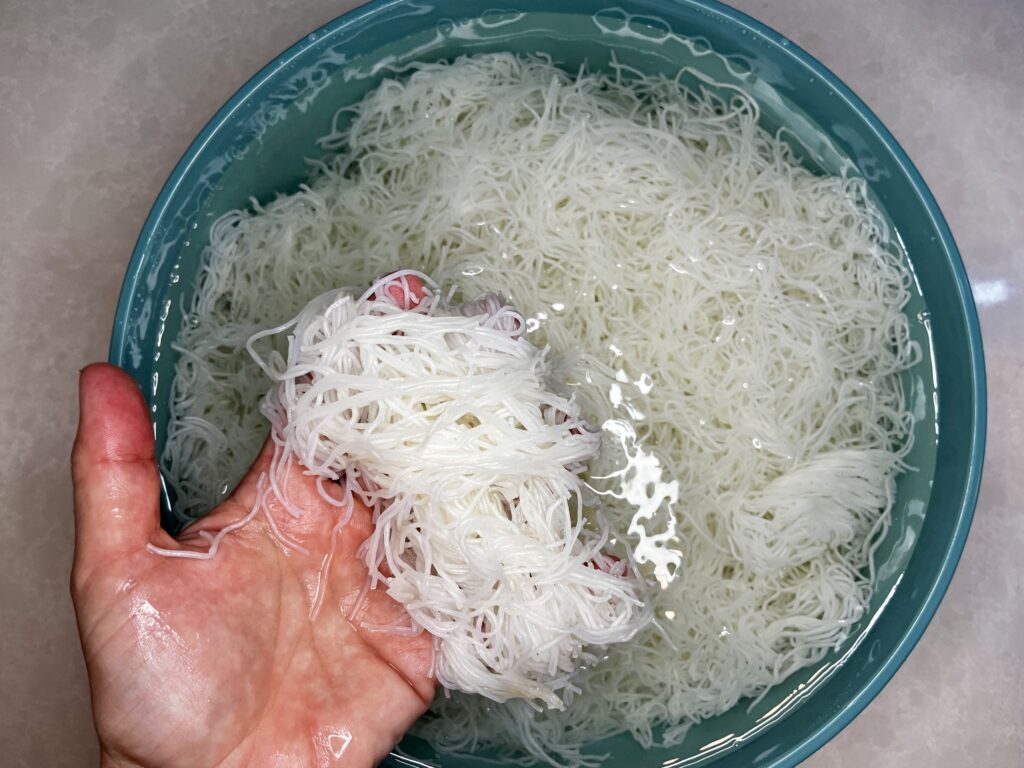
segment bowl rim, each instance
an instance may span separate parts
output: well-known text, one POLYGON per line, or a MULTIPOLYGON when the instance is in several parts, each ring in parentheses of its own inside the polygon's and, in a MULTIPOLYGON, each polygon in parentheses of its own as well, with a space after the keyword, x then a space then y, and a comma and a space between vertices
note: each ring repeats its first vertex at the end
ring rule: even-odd
MULTIPOLYGON (((647 0, 671 14, 673 6, 684 5, 716 15, 790 55, 824 81, 890 152, 924 205, 954 279, 958 300, 957 311, 963 315, 967 332, 971 385, 975 394, 972 406, 972 430, 969 436, 970 463, 953 533, 925 596, 889 657, 845 705, 794 745, 762 764, 764 768, 782 768, 802 762, 845 728, 881 691, 913 650, 929 624, 947 590, 965 545, 977 502, 984 460, 987 410, 986 378, 980 325, 965 267, 948 224, 924 179, 891 132, 857 94, 820 61, 785 36, 747 14, 715 0, 647 0)), ((207 122, 174 167, 160 191, 144 223, 129 262, 116 307, 108 356, 109 362, 124 367, 129 312, 152 241, 170 203, 206 146, 260 87, 325 37, 404 4, 406 0, 372 0, 323 24, 280 53, 243 84, 207 122)))

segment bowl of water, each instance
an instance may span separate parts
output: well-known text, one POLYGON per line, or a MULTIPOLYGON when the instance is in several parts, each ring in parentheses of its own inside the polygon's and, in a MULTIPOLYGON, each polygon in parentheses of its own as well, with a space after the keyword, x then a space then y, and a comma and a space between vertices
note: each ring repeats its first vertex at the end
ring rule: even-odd
MULTIPOLYGON (((671 747, 643 747, 624 733, 586 747, 589 754, 608 755, 607 766, 788 766, 800 762, 850 722, 889 680, 923 633, 948 585, 965 542, 978 491, 984 450, 985 388, 980 333, 967 279, 954 240, 927 186, 895 139, 859 98, 822 65, 784 37, 748 17, 715 2, 636 0, 601 9, 575 0, 520 2, 501 10, 478 0, 448 4, 394 3, 381 0, 340 17, 289 48, 245 84, 209 122, 178 163, 153 206, 131 259, 117 309, 109 358, 140 381, 152 411, 159 454, 166 442, 172 385, 179 356, 174 344, 196 284, 213 223, 227 212, 298 189, 309 177, 308 159, 324 154, 316 140, 331 132, 337 110, 356 103, 408 63, 450 60, 460 55, 499 52, 548 56, 562 70, 608 71, 621 65, 649 75, 670 76, 687 67, 724 86, 743 89, 759 106, 759 125, 770 133, 786 131, 802 164, 816 173, 836 174, 852 166, 896 235, 913 276, 912 296, 904 309, 926 362, 906 374, 904 387, 915 415, 913 448, 904 461, 914 470, 899 475, 891 527, 877 549, 874 591, 869 609, 851 634, 821 662, 795 672, 756 700, 742 700, 728 711, 695 724, 671 747)), ((474 766, 484 757, 503 765, 500 754, 460 757, 437 753, 426 741, 409 737, 389 765, 474 766)), ((176 500, 167 493, 165 514, 176 500)))

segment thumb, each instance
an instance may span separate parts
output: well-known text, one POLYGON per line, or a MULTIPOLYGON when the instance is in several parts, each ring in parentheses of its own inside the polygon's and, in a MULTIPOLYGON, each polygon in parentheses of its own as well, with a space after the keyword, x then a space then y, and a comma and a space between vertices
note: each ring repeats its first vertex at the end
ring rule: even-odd
POLYGON ((94 364, 85 368, 80 375, 80 409, 79 424, 72 455, 75 521, 75 579, 79 582, 95 569, 128 552, 142 549, 159 526, 159 483, 155 460, 153 434, 145 404, 138 386, 126 372, 109 364, 94 364))

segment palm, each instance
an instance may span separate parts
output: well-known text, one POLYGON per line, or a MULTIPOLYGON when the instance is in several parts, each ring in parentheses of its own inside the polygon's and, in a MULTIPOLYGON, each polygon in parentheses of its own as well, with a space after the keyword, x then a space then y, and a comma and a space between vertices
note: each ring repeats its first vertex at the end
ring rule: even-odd
MULTIPOLYGON (((428 704, 435 686, 429 676, 430 639, 424 634, 412 638, 361 629, 362 624, 387 624, 402 616, 402 608, 378 590, 359 600, 367 573, 354 552, 372 529, 369 511, 360 507, 338 535, 325 586, 323 605, 314 619, 310 615, 324 557, 330 550, 336 511, 322 501, 309 480, 293 467, 290 489, 306 512, 298 521, 281 511, 275 516, 287 534, 310 551, 307 555, 281 547, 261 516, 225 538, 213 560, 167 558, 145 551, 145 540, 123 546, 130 533, 115 530, 126 510, 149 508, 152 519, 147 540, 163 547, 206 550, 200 530, 216 531, 248 513, 256 497, 255 477, 267 460, 263 456, 234 495, 175 544, 155 524, 156 477, 150 442, 148 457, 130 445, 121 467, 109 457, 98 471, 123 474, 91 488, 82 454, 87 453, 85 376, 83 379, 83 422, 76 451, 76 511, 78 516, 74 589, 81 634, 93 688, 94 709, 103 750, 112 762, 162 766, 271 765, 370 765, 384 755, 428 704), (107 529, 84 519, 98 495, 106 499, 107 529)), ((124 438, 125 391, 107 367, 92 386, 107 397, 106 418, 116 422, 110 429, 124 438)), ((100 447, 110 452, 110 438, 100 447)))

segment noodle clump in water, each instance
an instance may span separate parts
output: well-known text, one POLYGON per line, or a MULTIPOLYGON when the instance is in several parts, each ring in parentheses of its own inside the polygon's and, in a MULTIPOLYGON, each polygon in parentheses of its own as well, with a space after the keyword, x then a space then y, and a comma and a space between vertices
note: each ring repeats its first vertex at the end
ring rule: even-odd
MULTIPOLYGON (((320 487, 323 500, 340 508, 339 526, 346 522, 353 493, 374 510, 374 531, 363 547, 372 587, 383 581, 389 595, 406 608, 412 625, 377 630, 429 631, 433 638, 437 679, 444 687, 482 695, 501 702, 514 698, 539 700, 549 707, 564 709, 560 690, 575 691, 571 681, 576 665, 595 662, 601 646, 630 640, 649 620, 640 582, 602 552, 609 531, 585 528, 578 474, 597 451, 599 438, 580 420, 578 403, 547 390, 547 355, 524 338, 524 318, 494 294, 461 307, 450 308, 425 286, 424 275, 402 271, 381 280, 360 298, 345 290, 329 292, 311 302, 289 325, 253 336, 247 346, 275 385, 264 400, 263 411, 271 423, 277 469, 294 458, 320 481, 343 481, 340 500, 320 487), (266 361, 253 349, 257 341, 288 330, 288 355, 272 352, 266 361)), ((271 477, 273 491, 292 515, 301 516, 305 510, 293 507, 283 483, 271 477)))
POLYGON ((244 350, 250 335, 286 322, 329 286, 370 285, 377 275, 408 266, 458 289, 460 301, 498 290, 517 305, 534 348, 551 347, 549 382, 602 436, 601 454, 589 462, 581 495, 595 529, 612 531, 605 552, 636 563, 648 582, 654 619, 630 641, 613 645, 571 680, 580 690, 565 711, 539 710, 520 700, 499 704, 471 695, 440 696, 418 731, 441 749, 468 750, 487 744, 562 766, 600 762, 580 750, 589 741, 626 729, 643 744, 680 742, 691 723, 716 715, 819 660, 845 640, 868 606, 873 580, 873 553, 889 524, 896 475, 909 448, 911 421, 898 376, 921 357, 902 309, 909 297, 909 275, 861 180, 851 176, 818 176, 802 168, 785 142, 759 128, 757 104, 743 92, 703 82, 693 71, 672 80, 629 72, 567 74, 543 59, 491 54, 411 67, 402 79, 388 79, 356 106, 339 113, 311 186, 218 220, 177 347, 180 352, 163 466, 184 521, 215 504, 255 454, 268 428, 256 405, 268 389, 268 378, 244 350))

